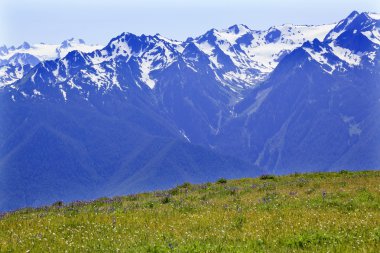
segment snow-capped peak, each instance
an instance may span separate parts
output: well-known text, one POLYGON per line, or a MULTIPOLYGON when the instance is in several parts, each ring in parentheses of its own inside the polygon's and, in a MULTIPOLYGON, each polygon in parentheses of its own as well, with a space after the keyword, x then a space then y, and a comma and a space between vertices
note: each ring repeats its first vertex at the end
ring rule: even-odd
MULTIPOLYGON (((331 74, 338 61, 344 62, 347 66, 360 65, 362 49, 354 50, 350 47, 349 37, 359 41, 365 37, 374 42, 380 41, 378 22, 372 18, 375 14, 353 12, 348 17, 337 24, 315 25, 297 25, 287 24, 271 27, 266 30, 252 30, 244 25, 234 25, 224 29, 211 29, 204 34, 195 38, 190 38, 183 42, 170 39, 159 34, 153 35, 137 35, 130 33, 123 33, 112 39, 104 48, 86 45, 83 40, 70 39, 65 41, 60 45, 35 44, 26 49, 27 45, 21 49, 2 47, 0 52, 4 52, 0 57, 0 63, 16 53, 30 54, 41 60, 60 58, 49 71, 52 83, 70 83, 69 87, 76 87, 74 77, 86 80, 86 84, 106 90, 112 87, 126 88, 132 81, 139 89, 144 86, 155 89, 157 80, 157 74, 177 62, 182 64, 195 72, 209 73, 224 86, 228 87, 233 91, 237 91, 250 87, 265 80, 276 67, 283 57, 302 45, 311 58, 331 68, 325 69, 331 74), (119 79, 127 74, 129 79, 119 79), (347 31, 351 31, 347 36, 343 36, 347 31), (128 73, 118 73, 122 69, 128 73), (71 50, 77 50, 72 53, 68 54, 71 50), (358 36, 353 35, 358 31, 358 36), (327 44, 318 47, 322 43, 327 44)), ((27 55, 23 55, 23 59, 29 59, 27 55)))
POLYGON ((68 48, 73 47, 76 45, 82 45, 86 44, 84 40, 83 39, 79 39, 71 38, 72 39, 65 40, 61 43, 60 48, 66 48, 64 49, 68 48))
POLYGON ((336 70, 345 71, 349 68, 362 64, 363 59, 370 64, 374 64, 374 60, 378 53, 380 41, 380 21, 370 17, 375 15, 363 12, 361 13, 354 11, 345 19, 339 22, 328 34, 323 42, 315 41, 312 43, 304 43, 303 48, 311 57, 313 59, 319 63, 322 69, 331 74, 336 70))
POLYGON ((91 52, 102 47, 99 45, 87 45, 82 39, 72 39, 66 40, 60 44, 48 44, 42 43, 30 45, 29 43, 25 42, 17 48, 13 46, 9 47, 4 46, 0 48, 0 87, 10 84, 21 78, 24 74, 41 61, 52 60, 65 57, 70 52, 76 50, 83 52, 91 52))
POLYGON ((13 47, 8 47, 10 48, 5 47, 0 51, 4 53, 0 55, 0 60, 6 60, 10 58, 15 54, 20 53, 26 53, 32 55, 37 58, 41 61, 47 60, 51 60, 64 57, 69 52, 74 50, 78 50, 84 52, 89 52, 93 51, 102 47, 101 45, 88 45, 81 39, 76 39, 72 38, 64 41, 60 44, 49 44, 41 43, 30 45, 29 43, 25 42, 17 48, 13 47))
POLYGON ((228 31, 232 32, 236 34, 243 34, 247 32, 251 31, 246 25, 242 24, 235 24, 237 25, 230 26, 228 29, 228 31))
POLYGON ((336 24, 314 26, 296 25, 284 24, 286 25, 275 26, 263 31, 254 31, 243 25, 235 25, 221 30, 211 29, 203 35, 191 40, 189 39, 185 42, 194 43, 210 58, 213 67, 219 70, 219 78, 224 81, 227 85, 235 82, 242 83, 246 83, 246 85, 251 86, 265 79, 270 72, 275 68, 282 57, 297 47, 301 46, 304 42, 316 38, 322 40, 326 35, 336 24), (227 62, 233 62, 234 68, 226 68, 227 62))
POLYGON ((379 24, 379 14, 365 12, 359 13, 357 11, 353 11, 348 17, 342 20, 326 35, 325 40, 327 41, 331 41, 338 38, 339 36, 345 32, 349 31, 360 30, 361 32, 368 31, 378 30, 379 24))
POLYGON ((18 47, 16 48, 19 49, 25 49, 26 50, 31 48, 30 44, 27 42, 23 42, 23 44, 22 44, 18 47))

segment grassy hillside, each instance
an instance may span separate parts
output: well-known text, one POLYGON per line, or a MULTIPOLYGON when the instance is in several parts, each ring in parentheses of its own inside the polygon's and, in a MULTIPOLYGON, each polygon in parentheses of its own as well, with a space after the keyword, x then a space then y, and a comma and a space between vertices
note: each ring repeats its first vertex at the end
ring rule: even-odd
POLYGON ((80 202, 65 204, 58 202, 53 206, 36 209, 25 209, 4 215, 0 220, 0 252, 89 252, 303 252, 377 252, 380 248, 380 171, 364 172, 342 172, 336 173, 297 174, 279 177, 265 176, 253 179, 230 180, 198 185, 185 184, 168 191, 147 193, 123 197, 105 198, 88 203, 80 202))

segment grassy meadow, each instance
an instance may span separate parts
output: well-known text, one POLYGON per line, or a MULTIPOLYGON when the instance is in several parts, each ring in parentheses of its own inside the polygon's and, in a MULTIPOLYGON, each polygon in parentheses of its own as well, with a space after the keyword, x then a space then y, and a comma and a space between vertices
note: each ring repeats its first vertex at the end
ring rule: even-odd
POLYGON ((324 173, 296 174, 285 176, 264 176, 252 179, 225 180, 221 178, 218 182, 195 185, 187 183, 167 191, 160 191, 120 197, 99 199, 91 202, 56 203, 52 206, 35 209, 23 209, 12 213, 2 214, 0 220, 0 252, 380 252, 380 171, 349 172, 342 171, 337 173, 324 173))

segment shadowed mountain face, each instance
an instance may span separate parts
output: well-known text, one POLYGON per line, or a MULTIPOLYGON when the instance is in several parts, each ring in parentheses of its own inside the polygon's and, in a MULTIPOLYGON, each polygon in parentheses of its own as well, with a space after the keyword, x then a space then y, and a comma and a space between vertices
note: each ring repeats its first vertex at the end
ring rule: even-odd
POLYGON ((325 72, 318 63, 309 60, 307 55, 303 49, 299 49, 286 58, 267 81, 255 90, 244 100, 235 107, 238 114, 236 118, 230 120, 218 138, 218 145, 221 149, 230 152, 238 157, 249 160, 259 166, 264 167, 275 173, 289 173, 293 171, 335 170, 342 169, 374 169, 380 166, 378 152, 380 147, 379 124, 378 120, 380 91, 379 82, 379 72, 373 73, 374 67, 378 68, 378 57, 374 66, 364 66, 332 75, 325 72))
POLYGON ((185 140, 169 121, 139 101, 117 101, 114 96, 104 97, 100 105, 83 101, 72 101, 68 103, 53 101, 25 101, 14 104, 1 104, 6 113, 2 113, 1 136, 0 190, 2 210, 28 206, 42 205, 61 199, 68 201, 79 199, 88 199, 106 195, 123 194, 142 191, 167 188, 185 181, 200 182, 215 180, 220 177, 236 177, 259 174, 258 170, 248 163, 229 156, 219 154, 206 148, 191 144, 185 140))
MULTIPOLYGON (((255 176, 266 172, 283 173, 320 170, 359 169, 380 168, 379 104, 380 98, 379 81, 379 21, 375 14, 354 12, 336 25, 314 26, 297 26, 287 25, 271 28, 266 31, 254 31, 243 25, 236 25, 224 30, 211 30, 199 37, 182 42, 170 40, 159 35, 141 36, 125 33, 112 39, 106 47, 92 52, 73 51, 58 59, 39 62, 38 55, 14 55, 13 62, 25 70, 15 83, 4 83, 0 91, 0 210, 8 210, 26 206, 42 205, 59 200, 69 201, 168 188, 184 182, 204 182, 223 177, 255 176)), ((0 47, 3 58, 10 54, 0 47)), ((25 45, 20 50, 30 50, 31 46, 25 45)), ((70 46, 67 41, 62 50, 70 46)))

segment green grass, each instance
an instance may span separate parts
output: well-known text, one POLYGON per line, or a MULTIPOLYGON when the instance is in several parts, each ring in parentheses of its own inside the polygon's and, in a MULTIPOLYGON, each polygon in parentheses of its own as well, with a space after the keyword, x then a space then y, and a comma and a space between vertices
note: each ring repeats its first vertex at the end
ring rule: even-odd
POLYGON ((217 183, 194 185, 187 183, 167 191, 140 194, 123 197, 105 198, 86 203, 80 202, 67 204, 57 203, 53 206, 36 209, 25 209, 5 215, 0 221, 0 252, 198 252, 379 252, 380 246, 380 171, 352 172, 343 171, 338 173, 297 174, 279 177, 270 175, 255 179, 221 180, 217 183))

